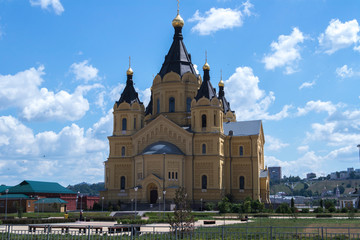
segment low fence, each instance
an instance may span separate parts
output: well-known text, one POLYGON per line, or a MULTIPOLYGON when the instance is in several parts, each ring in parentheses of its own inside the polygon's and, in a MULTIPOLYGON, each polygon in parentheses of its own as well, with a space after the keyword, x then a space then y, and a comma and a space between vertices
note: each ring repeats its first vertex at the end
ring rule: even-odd
POLYGON ((339 240, 352 239, 360 239, 360 228, 314 227, 252 227, 240 226, 236 227, 232 226, 202 227, 185 232, 164 226, 146 225, 118 225, 105 227, 67 225, 41 225, 23 226, 23 230, 15 230, 14 227, 10 226, 0 226, 0 240, 108 240, 153 240, 157 239, 162 240, 171 240, 183 239, 196 240, 231 240, 244 239, 253 240, 302 239, 328 240, 329 239, 339 240))

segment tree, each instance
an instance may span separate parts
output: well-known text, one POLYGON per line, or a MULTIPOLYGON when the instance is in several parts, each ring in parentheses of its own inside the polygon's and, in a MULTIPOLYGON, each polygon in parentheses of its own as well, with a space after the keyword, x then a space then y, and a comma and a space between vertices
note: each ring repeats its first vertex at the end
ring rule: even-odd
POLYGON ((180 231, 178 232, 182 233, 193 230, 194 228, 194 218, 191 212, 190 204, 188 202, 187 198, 187 194, 184 187, 181 187, 176 190, 175 195, 174 202, 176 206, 173 216, 168 215, 168 219, 169 223, 173 230, 180 231))

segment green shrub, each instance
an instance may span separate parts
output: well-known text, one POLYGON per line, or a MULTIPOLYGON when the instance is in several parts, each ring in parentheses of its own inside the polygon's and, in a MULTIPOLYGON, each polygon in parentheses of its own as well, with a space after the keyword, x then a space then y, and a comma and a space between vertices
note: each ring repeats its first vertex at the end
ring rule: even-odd
POLYGON ((314 213, 323 213, 324 211, 322 207, 319 207, 314 209, 314 213))
POLYGON ((348 211, 348 209, 346 208, 342 208, 341 211, 343 213, 347 213, 348 211))
POLYGON ((303 208, 302 210, 301 208, 301 213, 309 213, 309 209, 307 208, 303 208))
POLYGON ((292 212, 291 209, 287 203, 282 203, 276 210, 275 212, 278 213, 290 213, 292 212))
POLYGON ((332 206, 328 208, 328 210, 331 214, 332 213, 336 212, 336 210, 335 206, 332 206))
POLYGON ((208 211, 213 211, 215 208, 215 204, 212 202, 207 202, 205 205, 205 210, 208 211))

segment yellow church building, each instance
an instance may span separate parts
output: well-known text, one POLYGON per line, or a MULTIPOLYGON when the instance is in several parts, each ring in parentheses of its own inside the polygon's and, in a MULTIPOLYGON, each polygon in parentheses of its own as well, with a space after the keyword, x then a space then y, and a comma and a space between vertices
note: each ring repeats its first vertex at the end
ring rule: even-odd
POLYGON ((269 203, 269 181, 268 172, 264 165, 264 134, 261 120, 247 121, 236 121, 236 116, 225 96, 224 87, 224 82, 220 79, 218 94, 210 81, 210 67, 207 61, 203 67, 203 77, 196 72, 183 41, 182 29, 185 24, 179 13, 172 22, 175 31, 172 44, 159 72, 153 80, 149 104, 145 107, 140 100, 134 87, 133 70, 129 67, 126 73, 127 77, 126 85, 119 100, 113 106, 113 135, 108 137, 110 148, 109 156, 105 164, 105 190, 101 194, 105 201, 129 203, 136 198, 138 202, 152 204, 172 201, 178 188, 184 187, 190 200, 194 203, 219 201, 227 194, 231 194, 237 202, 249 197, 265 203, 269 203))

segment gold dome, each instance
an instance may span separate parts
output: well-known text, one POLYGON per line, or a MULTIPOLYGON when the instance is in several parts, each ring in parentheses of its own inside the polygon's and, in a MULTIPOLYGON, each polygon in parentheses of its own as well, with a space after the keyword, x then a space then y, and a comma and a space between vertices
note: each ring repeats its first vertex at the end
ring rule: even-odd
POLYGON ((223 80, 220 80, 219 84, 217 85, 220 87, 224 87, 224 83, 223 80))
POLYGON ((184 21, 180 15, 179 12, 175 18, 174 18, 172 22, 172 26, 175 28, 176 27, 181 27, 181 29, 184 25, 184 21))
POLYGON ((208 63, 206 62, 203 67, 203 70, 210 70, 210 67, 208 63))
POLYGON ((133 71, 131 67, 130 66, 126 73, 128 75, 133 75, 133 71))

